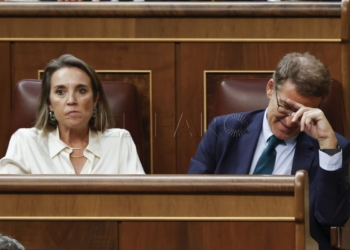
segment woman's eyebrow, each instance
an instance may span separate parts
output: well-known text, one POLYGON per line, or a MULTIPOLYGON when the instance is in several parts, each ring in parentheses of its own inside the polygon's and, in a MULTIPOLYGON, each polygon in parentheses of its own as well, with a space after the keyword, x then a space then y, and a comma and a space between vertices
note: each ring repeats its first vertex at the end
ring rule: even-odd
POLYGON ((54 85, 53 88, 65 88, 65 85, 61 84, 57 84, 59 85, 54 85))
POLYGON ((77 85, 76 88, 85 87, 89 86, 88 85, 88 84, 81 83, 77 85))

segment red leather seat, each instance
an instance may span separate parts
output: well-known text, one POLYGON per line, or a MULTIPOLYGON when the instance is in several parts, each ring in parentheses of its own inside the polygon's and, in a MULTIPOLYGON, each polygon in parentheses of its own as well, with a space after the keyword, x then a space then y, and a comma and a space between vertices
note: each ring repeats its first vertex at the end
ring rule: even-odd
MULTIPOLYGON (((115 121, 115 127, 128 129, 136 145, 141 162, 143 158, 143 137, 139 107, 138 108, 137 90, 135 86, 131 84, 123 82, 103 82, 102 84, 115 121)), ((41 80, 26 79, 19 82, 16 87, 14 92, 12 106, 9 134, 9 138, 18 128, 29 128, 35 126, 37 101, 40 93, 41 80)))

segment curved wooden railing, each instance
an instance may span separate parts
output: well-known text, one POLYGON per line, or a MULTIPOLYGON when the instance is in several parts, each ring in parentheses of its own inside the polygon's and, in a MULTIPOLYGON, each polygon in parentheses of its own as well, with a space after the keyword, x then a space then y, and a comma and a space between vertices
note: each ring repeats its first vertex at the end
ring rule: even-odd
MULTIPOLYGON (((64 231, 72 238, 79 238, 79 234, 85 234, 84 249, 91 249, 89 245, 100 237, 105 237, 105 242, 112 242, 121 246, 128 242, 128 249, 163 249, 157 242, 145 244, 148 238, 160 236, 160 241, 168 242, 171 238, 180 244, 183 249, 202 249, 213 244, 222 244, 218 238, 206 235, 205 229, 208 225, 219 233, 228 230, 249 230, 248 234, 225 237, 224 244, 239 246, 236 250, 257 246, 267 249, 271 247, 275 249, 314 249, 315 243, 309 236, 308 201, 308 180, 306 171, 301 171, 295 176, 200 176, 196 175, 176 176, 165 175, 155 176, 7 176, 0 175, 0 199, 3 203, 0 207, 0 231, 5 234, 14 235, 29 248, 46 248, 83 249, 72 242, 57 239, 61 234, 56 232, 64 231), (249 241, 251 232, 265 228, 264 237, 269 237, 267 242, 265 238, 249 241), (92 221, 104 229, 100 231, 89 231, 92 221), (276 232, 291 232, 295 237, 288 236, 288 242, 276 232), (45 231, 45 237, 31 241, 32 235, 45 231), (188 227, 188 234, 181 236, 183 227, 188 227), (136 232, 140 233, 139 241, 133 241, 136 232), (201 241, 193 243, 193 237, 200 237, 201 241), (173 228, 174 224, 182 225, 179 229, 173 228), (35 230, 23 230, 35 225, 35 230), (72 229, 78 225, 80 229, 78 232, 72 229), (119 232, 117 236, 109 237, 114 232, 119 232), (204 244, 199 248, 192 244, 204 244), (167 226, 160 232, 158 227, 167 226)), ((101 245, 94 245, 94 249, 100 249, 101 245)))

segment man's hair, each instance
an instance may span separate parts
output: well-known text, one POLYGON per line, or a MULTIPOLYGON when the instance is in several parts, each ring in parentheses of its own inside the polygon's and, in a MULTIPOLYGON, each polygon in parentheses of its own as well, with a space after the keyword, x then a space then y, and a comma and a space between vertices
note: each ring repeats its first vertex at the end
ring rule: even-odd
POLYGON ((273 80, 275 85, 277 89, 281 88, 284 83, 288 80, 295 85, 296 91, 301 95, 305 97, 321 97, 321 100, 324 100, 328 94, 330 90, 331 80, 330 73, 326 66, 322 62, 312 55, 308 53, 303 54, 293 52, 295 53, 286 54, 279 63, 273 75, 273 80))
POLYGON ((0 234, 0 250, 25 250, 25 248, 16 240, 7 236, 0 234))
POLYGON ((96 108, 97 108, 97 113, 95 118, 91 118, 89 125, 90 129, 95 130, 101 130, 103 133, 106 129, 114 126, 114 121, 101 83, 94 69, 84 61, 68 54, 60 56, 58 59, 53 59, 47 66, 43 74, 40 94, 36 114, 37 118, 35 126, 38 129, 42 129, 45 133, 57 127, 57 121, 51 121, 49 117, 50 93, 51 89, 51 80, 54 73, 61 68, 78 68, 85 72, 90 78, 94 101, 97 97, 99 97, 96 108))

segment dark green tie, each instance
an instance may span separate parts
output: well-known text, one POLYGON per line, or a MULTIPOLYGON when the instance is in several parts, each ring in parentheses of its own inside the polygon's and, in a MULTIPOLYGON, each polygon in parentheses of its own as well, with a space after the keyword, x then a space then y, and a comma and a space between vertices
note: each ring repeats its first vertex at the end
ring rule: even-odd
POLYGON ((269 139, 268 145, 267 146, 262 153, 258 161, 255 169, 253 174, 272 174, 274 167, 276 158, 276 154, 277 154, 275 149, 277 145, 281 144, 283 141, 272 135, 269 139))

